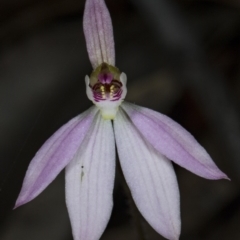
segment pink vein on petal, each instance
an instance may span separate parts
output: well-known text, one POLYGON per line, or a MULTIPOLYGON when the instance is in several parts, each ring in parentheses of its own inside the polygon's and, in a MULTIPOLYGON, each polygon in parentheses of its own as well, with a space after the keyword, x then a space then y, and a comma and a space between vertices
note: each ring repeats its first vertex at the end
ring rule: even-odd
POLYGON ((111 19, 109 12, 104 1, 102 0, 87 0, 86 2, 83 21, 84 32, 89 56, 91 62, 94 69, 98 66, 103 62, 105 62, 111 65, 115 65, 115 55, 114 44, 113 31, 111 19))

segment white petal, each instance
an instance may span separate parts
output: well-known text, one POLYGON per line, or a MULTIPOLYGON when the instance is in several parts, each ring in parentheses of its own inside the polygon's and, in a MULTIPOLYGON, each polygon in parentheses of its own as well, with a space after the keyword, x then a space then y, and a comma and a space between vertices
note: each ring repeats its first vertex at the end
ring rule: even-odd
POLYGON ((171 160, 183 167, 202 177, 209 179, 219 179, 223 178, 228 179, 225 173, 224 173, 218 168, 204 148, 198 143, 194 137, 181 126, 176 122, 164 115, 155 111, 129 103, 124 102, 122 106, 135 126, 141 133, 142 136, 159 152, 171 160))
POLYGON ((66 202, 70 217, 74 239, 75 240, 98 240, 105 229, 111 214, 113 204, 112 197, 115 172, 115 144, 113 131, 111 121, 102 119, 100 113, 95 124, 90 131, 74 158, 66 168, 66 202))
POLYGON ((32 160, 29 166, 24 179, 22 188, 19 194, 18 198, 16 202, 15 208, 26 203, 30 201, 40 194, 56 177, 59 173, 72 159, 77 151, 90 127, 95 117, 97 111, 96 107, 91 107, 90 109, 81 114, 74 118, 64 125, 51 136, 43 145, 36 154, 32 160))
POLYGON ((98 66, 103 62, 105 62, 111 65, 115 65, 115 54, 113 33, 111 17, 107 8, 104 0, 87 0, 85 6, 83 21, 83 25, 87 48, 90 60, 94 69, 98 66))
POLYGON ((180 226, 179 193, 177 181, 171 162, 158 152, 144 140, 135 127, 125 114, 121 108, 114 122, 114 127, 118 152, 122 169, 127 182, 132 194, 134 200, 139 210, 152 227, 159 233, 168 239, 174 240, 178 239, 180 232, 180 226))

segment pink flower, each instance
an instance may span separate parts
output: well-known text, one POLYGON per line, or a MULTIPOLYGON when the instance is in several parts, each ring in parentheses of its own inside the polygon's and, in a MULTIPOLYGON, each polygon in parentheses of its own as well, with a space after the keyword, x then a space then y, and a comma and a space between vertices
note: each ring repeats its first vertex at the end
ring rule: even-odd
POLYGON ((89 57, 94 69, 90 76, 85 76, 87 97, 93 102, 94 106, 76 117, 60 128, 53 136, 48 139, 36 154, 29 166, 15 207, 25 204, 36 197, 52 182, 62 169, 66 167, 66 201, 75 240, 96 240, 100 238, 109 220, 113 204, 112 198, 115 172, 115 140, 122 169, 136 205, 143 216, 158 233, 171 240, 179 239, 181 222, 180 218, 179 193, 177 181, 171 162, 172 161, 200 176, 209 179, 215 179, 228 178, 225 174, 219 170, 206 151, 197 142, 192 135, 175 122, 166 116, 152 110, 129 103, 123 102, 127 92, 126 85, 127 78, 125 74, 115 67, 115 56, 114 43, 111 19, 109 13, 103 0, 87 0, 84 15, 84 29, 89 57))

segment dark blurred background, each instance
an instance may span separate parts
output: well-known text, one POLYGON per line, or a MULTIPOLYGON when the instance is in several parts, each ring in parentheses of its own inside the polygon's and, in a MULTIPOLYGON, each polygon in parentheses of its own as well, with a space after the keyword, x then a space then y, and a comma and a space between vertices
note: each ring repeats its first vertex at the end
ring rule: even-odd
MULTIPOLYGON (((128 100, 164 113, 168 115, 188 129, 207 150, 221 170, 226 173, 232 180, 209 181, 194 175, 186 170, 174 165, 179 182, 181 199, 182 232, 180 240, 219 240, 240 239, 240 108, 240 1, 234 0, 106 0, 113 22, 116 48, 117 66, 128 75, 128 100)), ((87 55, 82 26, 82 18, 84 6, 84 0, 0 0, 0 172, 0 240, 72 240, 71 229, 64 199, 64 170, 57 178, 41 195, 31 202, 15 210, 11 210, 19 192, 26 169, 31 159, 46 139, 64 123, 90 106, 90 101, 86 98, 84 78, 86 74, 90 74, 92 69, 87 55)), ((107 229, 101 239, 127 240, 134 239, 159 240, 163 238, 154 232, 138 213, 130 198, 119 167, 116 176, 113 213, 107 229)))

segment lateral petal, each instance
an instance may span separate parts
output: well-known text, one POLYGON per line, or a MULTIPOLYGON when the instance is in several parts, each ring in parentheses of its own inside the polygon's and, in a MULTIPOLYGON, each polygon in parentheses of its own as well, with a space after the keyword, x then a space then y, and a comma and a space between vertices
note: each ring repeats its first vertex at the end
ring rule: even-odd
POLYGON ((194 137, 181 126, 177 123, 168 117, 162 114, 149 109, 132 104, 128 103, 124 103, 122 106, 134 124, 141 133, 154 148, 161 153, 174 162, 199 176, 209 179, 215 179, 213 180, 224 178, 228 179, 228 177, 218 168, 204 148, 196 141, 194 137))
POLYGON ((95 116, 97 111, 97 107, 91 107, 90 109, 81 114, 74 118, 64 125, 49 138, 38 151, 35 156, 30 163, 24 179, 22 188, 15 204, 15 208, 26 203, 30 201, 40 194, 56 177, 59 173, 69 162, 74 156, 74 155, 81 144, 91 125, 95 116))
POLYGON ((111 65, 115 66, 115 56, 114 41, 112 23, 110 15, 105 3, 104 0, 86 0, 85 11, 84 9, 83 25, 84 31, 87 47, 88 54, 91 62, 94 69, 102 63, 105 62, 111 65))
POLYGON ((111 214, 113 203, 112 195, 113 191, 115 171, 115 143, 111 120, 105 120, 99 115, 97 121, 92 127, 82 145, 77 152, 73 159, 69 164, 66 169, 65 175, 66 179, 66 201, 72 227, 74 240, 98 240, 105 229, 111 214))
POLYGON ((114 123, 114 128, 117 146, 120 162, 125 178, 130 189, 134 200, 139 210, 144 217, 155 230, 166 238, 172 240, 178 240, 180 233, 180 201, 177 180, 171 162, 153 148, 141 135, 137 129, 122 110, 120 109, 114 123))

